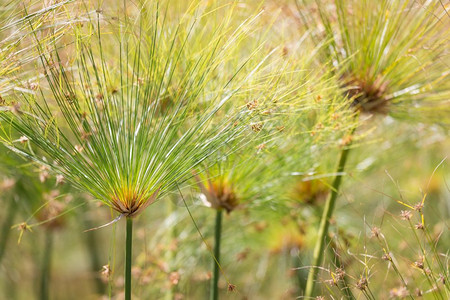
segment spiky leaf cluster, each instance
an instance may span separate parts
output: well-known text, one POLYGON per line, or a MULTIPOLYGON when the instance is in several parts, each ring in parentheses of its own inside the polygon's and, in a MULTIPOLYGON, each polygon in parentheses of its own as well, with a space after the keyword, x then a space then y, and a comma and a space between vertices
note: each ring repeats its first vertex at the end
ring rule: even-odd
POLYGON ((380 1, 365 1, 348 0, 344 1, 334 1, 332 5, 326 5, 320 1, 316 1, 317 13, 307 16, 303 8, 311 8, 311 5, 299 6, 305 24, 309 26, 313 43, 324 45, 319 58, 323 61, 331 60, 336 69, 340 84, 346 90, 345 95, 353 99, 353 105, 364 112, 375 113, 389 113, 398 117, 431 122, 436 120, 444 124, 448 122, 450 113, 448 80, 449 76, 448 51, 449 33, 448 28, 450 20, 441 1, 384 0, 380 1))
MULTIPOLYGON (((257 76, 264 59, 254 63, 251 50, 247 59, 234 60, 235 49, 249 33, 248 25, 255 21, 253 16, 236 26, 229 21, 234 7, 221 8, 227 17, 220 19, 208 17, 218 9, 194 0, 182 13, 170 11, 168 3, 162 8, 157 5, 131 7, 126 14, 108 15, 108 11, 97 9, 95 14, 89 14, 90 22, 74 25, 74 48, 60 50, 57 43, 51 52, 42 42, 37 47, 46 78, 45 85, 35 94, 19 94, 12 98, 1 108, 0 117, 4 122, 3 139, 10 149, 49 167, 54 172, 63 176, 81 190, 88 192, 123 215, 134 216, 151 203, 191 176, 191 171, 225 145, 259 133, 252 129, 254 115, 233 99, 239 100, 248 82, 257 76), (14 142, 16 135, 24 136, 31 141, 32 148, 21 147, 14 142), (222 69, 230 68, 230 63, 236 67, 225 80, 216 82, 222 69), (174 18, 166 19, 166 14, 174 13, 174 18), (15 133, 10 133, 7 125, 11 126, 15 133), (220 110, 225 106, 229 107, 225 113, 220 110), (108 49, 102 45, 108 41, 108 49), (109 29, 116 34, 111 37, 109 29), (221 121, 212 119, 219 116, 221 121)), ((258 90, 265 90, 259 84, 258 90)))

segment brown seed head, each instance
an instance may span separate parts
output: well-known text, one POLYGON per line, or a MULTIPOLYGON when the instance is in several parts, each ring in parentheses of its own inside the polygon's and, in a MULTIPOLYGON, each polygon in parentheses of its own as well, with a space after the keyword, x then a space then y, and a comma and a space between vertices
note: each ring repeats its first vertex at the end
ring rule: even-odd
POLYGON ((112 271, 109 265, 109 264, 102 266, 101 274, 104 280, 104 281, 108 281, 108 280, 110 277, 112 273, 112 271))
POLYGON ((255 123, 251 125, 251 129, 255 132, 260 132, 262 128, 262 124, 260 123, 255 123))
POLYGON ((60 174, 56 175, 56 183, 57 185, 61 185, 64 184, 64 176, 60 174))
POLYGON ((229 213, 238 207, 238 199, 233 187, 224 176, 220 176, 210 179, 203 181, 197 173, 193 171, 194 178, 196 179, 197 185, 200 189, 201 193, 200 197, 204 204, 209 207, 219 210, 224 209, 229 213))
POLYGON ((32 83, 29 83, 29 88, 34 91, 36 91, 39 87, 38 83, 34 82, 30 82, 32 83))
POLYGON ((31 227, 25 222, 24 222, 20 224, 19 223, 18 230, 23 232, 27 231, 31 231, 31 227))
POLYGON ((210 192, 215 198, 218 202, 218 208, 223 208, 229 213, 235 209, 239 205, 238 201, 237 196, 234 192, 231 186, 225 181, 221 181, 217 182, 212 182, 209 187, 210 192))
POLYGON ((19 142, 23 144, 29 141, 29 140, 26 136, 22 136, 19 138, 19 142))
POLYGON ((149 205, 155 201, 159 191, 159 189, 152 194, 151 196, 147 197, 143 194, 140 194, 131 188, 126 187, 111 196, 111 204, 114 209, 125 216, 133 217, 141 212, 149 205))
POLYGON ((368 282, 366 278, 362 276, 358 281, 356 286, 359 290, 364 291, 368 286, 368 282))
POLYGON ((253 110, 257 108, 258 106, 258 101, 256 98, 255 100, 248 102, 246 105, 249 110, 253 110))
POLYGON ((424 268, 424 257, 422 256, 420 256, 418 260, 414 262, 414 266, 418 268, 423 270, 424 268))
POLYGON ((336 276, 337 280, 342 281, 340 280, 344 280, 346 274, 344 269, 342 268, 337 268, 335 271, 336 276))
POLYGON ((374 237, 379 238, 379 237, 381 233, 381 232, 380 228, 379 228, 375 226, 373 228, 372 226, 371 233, 371 237, 374 237))
POLYGON ((228 283, 228 288, 227 288, 229 292, 234 292, 236 288, 236 286, 230 283, 228 283))
POLYGON ((416 223, 415 228, 419 230, 423 230, 424 228, 424 224, 420 222, 420 223, 417 224, 416 223))
POLYGON ((176 285, 178 284, 180 279, 180 275, 179 272, 171 272, 169 275, 169 280, 172 285, 176 285))
POLYGON ((66 100, 69 104, 73 104, 74 103, 75 97, 74 93, 70 92, 67 92, 63 95, 65 95, 66 100))
POLYGON ((419 297, 423 296, 423 292, 418 288, 416 288, 414 294, 418 297, 419 297))
POLYGON ((49 171, 48 173, 48 168, 45 166, 41 166, 40 168, 39 179, 41 183, 44 183, 50 176, 49 171))
POLYGON ((346 89, 345 96, 353 100, 352 106, 361 111, 367 113, 373 113, 386 114, 388 111, 389 100, 387 97, 387 92, 388 82, 384 80, 380 77, 375 80, 369 80, 365 78, 360 78, 351 75, 349 76, 345 76, 341 78, 343 85, 346 89))
POLYGON ((382 257, 382 260, 388 261, 392 261, 392 258, 389 253, 385 253, 382 257))
POLYGON ((421 212, 424 206, 424 203, 422 202, 417 203, 414 207, 413 207, 415 211, 417 211, 421 212))
POLYGON ((402 220, 407 220, 409 221, 411 219, 412 215, 411 211, 403 211, 405 210, 401 211, 401 212, 400 216, 402 220))

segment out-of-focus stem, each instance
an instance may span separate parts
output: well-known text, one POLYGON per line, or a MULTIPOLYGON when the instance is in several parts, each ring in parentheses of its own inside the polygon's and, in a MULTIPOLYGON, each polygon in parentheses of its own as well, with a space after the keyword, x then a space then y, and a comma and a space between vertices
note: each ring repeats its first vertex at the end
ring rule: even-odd
POLYGON ((0 264, 1 262, 5 252, 7 243, 11 229, 12 223, 13 225, 14 218, 17 212, 17 206, 14 197, 11 197, 8 207, 6 211, 5 220, 3 223, 1 232, 0 249, 0 264))
POLYGON ((49 300, 49 289, 51 274, 51 268, 53 249, 53 243, 54 233, 51 229, 45 230, 45 241, 43 257, 41 270, 40 293, 40 300, 49 300))
MULTIPOLYGON (((86 236, 84 236, 84 240, 86 244, 90 260, 91 266, 91 273, 96 275, 94 277, 97 293, 101 295, 105 293, 106 287, 98 275, 103 265, 100 263, 99 248, 98 237, 95 231, 90 231, 82 234, 86 236)), ((85 222, 85 228, 92 228, 93 226, 89 220, 85 219, 84 224, 85 222)))
POLYGON ((219 209, 216 214, 215 225, 215 234, 214 255, 215 259, 213 263, 213 275, 211 283, 210 300, 218 300, 219 296, 219 291, 218 286, 219 276, 220 250, 220 246, 222 226, 222 215, 223 213, 221 209, 219 209))
POLYGON ((335 204, 339 193, 339 189, 341 184, 342 178, 342 172, 344 171, 347 159, 350 149, 348 146, 341 151, 341 155, 336 172, 336 176, 332 184, 332 189, 330 194, 326 201, 319 228, 318 237, 315 246, 313 254, 313 263, 309 273, 306 286, 305 297, 308 298, 312 297, 318 272, 318 268, 322 262, 324 252, 324 248, 326 237, 328 233, 329 223, 334 211, 335 204))

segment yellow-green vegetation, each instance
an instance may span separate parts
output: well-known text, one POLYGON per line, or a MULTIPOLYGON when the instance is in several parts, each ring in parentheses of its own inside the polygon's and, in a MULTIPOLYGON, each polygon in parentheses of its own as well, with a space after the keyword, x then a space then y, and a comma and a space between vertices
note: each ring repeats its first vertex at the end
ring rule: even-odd
POLYGON ((449 170, 450 78, 450 4, 440 0, 365 0, 221 1, 217 0, 101 1, 68 0, 64 1, 0 0, 0 204, 0 299, 169 299, 446 299, 450 298, 448 229, 450 184, 449 170))

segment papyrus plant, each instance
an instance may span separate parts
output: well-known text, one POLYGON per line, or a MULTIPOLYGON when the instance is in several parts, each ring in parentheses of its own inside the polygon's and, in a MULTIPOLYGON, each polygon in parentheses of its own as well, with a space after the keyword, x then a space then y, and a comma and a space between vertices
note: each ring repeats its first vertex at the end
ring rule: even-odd
MULTIPOLYGON (((117 16, 105 7, 86 12, 89 21, 73 24, 73 41, 63 50, 58 49, 58 40, 51 43, 38 43, 36 50, 44 70, 45 81, 39 83, 41 88, 33 94, 18 93, 6 99, 0 110, 3 143, 12 150, 48 168, 52 172, 63 177, 75 187, 89 193, 127 219, 125 278, 125 299, 131 299, 131 254, 133 217, 139 215, 145 208, 191 176, 191 171, 225 145, 255 134, 250 125, 252 116, 238 106, 220 115, 221 119, 212 125, 212 119, 225 105, 229 106, 234 97, 239 97, 238 90, 249 88, 248 83, 258 76, 258 70, 265 58, 254 59, 256 49, 248 51, 247 59, 233 61, 234 50, 249 33, 256 16, 245 19, 237 25, 230 20, 236 7, 234 4, 225 7, 212 3, 206 4, 201 1, 192 1, 185 7, 172 9, 170 1, 154 4, 145 3, 121 8, 117 16), (19 147, 14 142, 16 133, 29 139, 31 147, 19 147), (218 75, 228 79, 218 84, 214 81, 218 75), (222 18, 213 17, 220 10, 222 18), (168 100, 174 105, 166 106, 168 100)), ((262 81, 258 81, 258 90, 263 90, 262 81)), ((36 34, 36 40, 40 41, 42 37, 36 34)), ((79 9, 85 12, 85 5, 79 9)))
MULTIPOLYGON (((304 24, 308 27, 311 39, 315 44, 326 44, 317 56, 324 61, 332 61, 338 82, 344 90, 343 94, 353 102, 352 106, 358 111, 367 114, 389 114, 396 117, 413 121, 434 122, 448 125, 450 113, 448 99, 450 92, 448 83, 449 73, 448 60, 449 18, 441 1, 412 1, 408 0, 358 1, 334 1, 326 6, 325 1, 316 1, 317 13, 307 15, 303 9, 311 5, 304 2, 299 5, 299 11, 304 24)), ((328 231, 329 221, 333 212, 342 177, 338 175, 332 185, 332 191, 325 206, 314 253, 313 267, 311 268, 305 295, 310 297, 313 293, 317 272, 323 256, 324 240, 328 231)), ((336 172, 343 173, 354 129, 349 132, 348 146, 342 151, 336 172)))
MULTIPOLYGON (((256 145, 255 143, 251 143, 251 148, 242 149, 208 167, 203 173, 197 174, 194 170, 196 186, 199 192, 198 197, 205 206, 209 207, 215 211, 214 236, 212 274, 210 289, 210 299, 215 300, 219 299, 219 277, 221 269, 220 261, 223 220, 224 211, 228 215, 234 211, 242 209, 248 206, 251 201, 258 201, 270 197, 269 191, 266 186, 274 172, 270 173, 269 167, 273 161, 268 156, 257 152, 263 152, 263 144, 256 145)), ((228 290, 234 290, 234 285, 228 282, 228 290)))
MULTIPOLYGON (((6 208, 2 220, 2 229, 0 245, 0 262, 4 255, 12 230, 19 229, 19 243, 25 231, 32 231, 32 227, 42 225, 45 238, 43 257, 38 259, 40 272, 39 281, 39 294, 41 299, 49 299, 49 284, 53 237, 53 231, 63 225, 63 219, 59 217, 67 205, 61 201, 60 186, 63 180, 60 176, 59 183, 55 184, 55 178, 50 179, 50 175, 45 166, 40 169, 34 165, 30 168, 29 163, 18 157, 2 145, 0 149, 0 185, 1 193, 0 200, 6 208), (26 222, 13 225, 19 214, 22 218, 25 214, 32 225, 26 222)), ((65 21, 60 24, 62 12, 61 8, 73 1, 64 1, 57 3, 44 5, 38 1, 30 1, 26 2, 13 0, 2 3, 0 11, 0 107, 6 105, 8 96, 17 91, 24 93, 34 93, 38 87, 36 82, 37 72, 33 68, 33 63, 36 58, 36 52, 32 50, 38 42, 34 39, 34 35, 46 32, 45 39, 38 41, 43 43, 51 39, 59 40, 67 28, 65 21)), ((17 139, 10 140, 10 145, 20 145, 19 147, 29 148, 29 139, 16 133, 17 139)))
POLYGON ((216 210, 213 278, 211 286, 211 299, 217 299, 220 262, 220 247, 223 217, 223 212, 230 214, 237 209, 258 209, 281 213, 287 180, 292 177, 293 170, 308 170, 314 167, 325 145, 333 144, 332 136, 340 137, 352 122, 351 113, 342 113, 338 119, 336 113, 343 104, 334 97, 326 77, 313 70, 308 62, 312 59, 306 55, 302 58, 282 54, 281 63, 286 64, 284 70, 288 71, 278 78, 273 93, 260 93, 252 92, 246 104, 246 109, 252 114, 262 113, 271 116, 262 121, 260 128, 252 128, 261 130, 261 134, 239 148, 229 156, 206 168, 204 174, 195 174, 196 184, 200 191, 200 198, 205 205, 216 210), (259 99, 270 98, 275 104, 268 109, 259 99))
POLYGON ((31 92, 37 88, 35 77, 39 76, 33 70, 33 64, 36 59, 36 53, 33 49, 37 42, 34 37, 38 33, 42 38, 39 42, 43 43, 52 40, 59 40, 64 34, 69 27, 64 11, 64 7, 69 5, 74 0, 68 0, 57 3, 44 5, 41 1, 32 1, 26 2, 16 0, 3 3, 0 12, 0 104, 3 103, 1 99, 14 91, 31 92))

